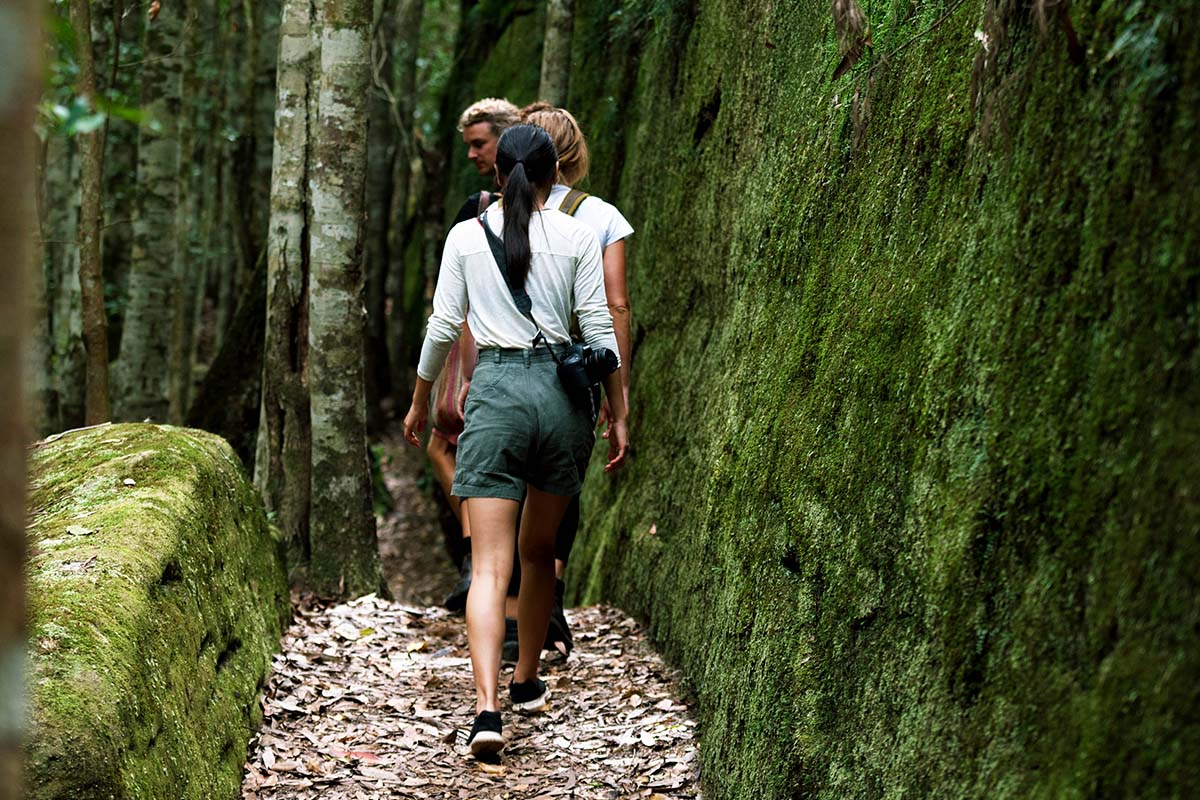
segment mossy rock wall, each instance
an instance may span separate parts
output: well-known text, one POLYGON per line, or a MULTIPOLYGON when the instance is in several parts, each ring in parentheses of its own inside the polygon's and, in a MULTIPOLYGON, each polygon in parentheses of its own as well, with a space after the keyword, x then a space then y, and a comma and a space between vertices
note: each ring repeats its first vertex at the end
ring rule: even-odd
POLYGON ((231 800, 239 795, 246 746, 262 715, 257 699, 290 609, 280 545, 273 538, 261 503, 230 446, 220 438, 198 431, 144 423, 82 429, 34 446, 30 464, 31 558, 29 575, 32 725, 28 762, 30 800, 231 800))
POLYGON ((843 79, 830 79, 840 59, 828 0, 578 0, 569 102, 593 144, 592 190, 614 201, 637 228, 628 260, 635 321, 631 465, 614 478, 594 469, 586 484, 585 523, 567 580, 577 600, 614 599, 649 622, 651 634, 690 678, 704 721, 702 758, 714 798, 957 798, 1198 797, 1200 789, 1200 394, 1197 377, 1200 330, 1200 19, 1191 0, 1074 0, 1067 13, 1078 49, 1054 2, 1043 35, 1026 2, 859 0, 870 19, 874 49, 843 79))

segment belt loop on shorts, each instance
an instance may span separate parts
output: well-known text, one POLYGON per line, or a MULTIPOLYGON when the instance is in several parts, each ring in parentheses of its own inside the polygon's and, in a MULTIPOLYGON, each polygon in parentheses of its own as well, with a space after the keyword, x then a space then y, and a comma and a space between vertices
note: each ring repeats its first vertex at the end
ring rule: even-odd
POLYGON ((531 364, 531 359, 533 351, 529 349, 522 350, 523 360, 524 365, 527 370, 531 364))
POLYGON ((495 348, 491 350, 493 357, 493 362, 498 365, 502 362, 502 352, 499 348, 495 348))

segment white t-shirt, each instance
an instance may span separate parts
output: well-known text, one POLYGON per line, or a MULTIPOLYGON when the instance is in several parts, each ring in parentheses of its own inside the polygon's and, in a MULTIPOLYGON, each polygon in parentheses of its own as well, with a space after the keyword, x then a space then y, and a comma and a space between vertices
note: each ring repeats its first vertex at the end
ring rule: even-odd
MULTIPOLYGON (((602 249, 633 234, 634 230, 617 208, 598 197, 590 196, 583 200, 573 216, 591 227, 598 237, 602 249)), ((563 184, 555 184, 552 188, 546 203, 546 208, 559 209, 571 188, 563 184)))
MULTIPOLYGON (((465 317, 480 348, 529 349, 537 330, 515 306, 479 221, 473 218, 454 225, 446 241, 430 317, 418 367, 418 376, 432 382, 441 370, 450 347, 457 340, 465 317)), ((577 315, 584 340, 592 347, 618 351, 605 293, 599 243, 590 226, 555 209, 533 213, 529 229, 532 258, 525 286, 532 302, 532 314, 551 343, 570 344, 571 313, 577 315)), ((493 232, 502 235, 503 208, 491 205, 483 217, 493 232)))

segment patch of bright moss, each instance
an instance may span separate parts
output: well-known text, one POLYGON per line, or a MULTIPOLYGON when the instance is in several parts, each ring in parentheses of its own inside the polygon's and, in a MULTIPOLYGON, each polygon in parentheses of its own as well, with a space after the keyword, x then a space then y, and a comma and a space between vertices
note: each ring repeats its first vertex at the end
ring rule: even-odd
POLYGON ((233 798, 239 790, 246 743, 259 721, 257 697, 289 611, 287 585, 278 542, 272 536, 261 503, 229 446, 218 437, 198 431, 144 423, 87 428, 35 446, 31 455, 30 496, 29 638, 33 736, 29 748, 30 798, 233 798))

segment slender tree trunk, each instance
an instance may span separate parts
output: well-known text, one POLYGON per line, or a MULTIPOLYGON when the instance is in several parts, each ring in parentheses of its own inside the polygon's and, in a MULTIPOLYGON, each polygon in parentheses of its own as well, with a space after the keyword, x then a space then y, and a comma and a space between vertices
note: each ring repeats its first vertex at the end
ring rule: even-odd
POLYGON ((271 180, 273 168, 277 65, 280 32, 281 0, 255 0, 256 5, 261 7, 261 15, 258 22, 257 69, 255 75, 254 105, 252 110, 255 145, 254 168, 252 175, 252 194, 255 213, 252 235, 258 253, 255 258, 265 263, 265 250, 269 220, 271 180))
POLYGON ((34 263, 30 244, 34 238, 34 165, 33 108, 41 78, 36 63, 40 4, 27 0, 0 0, 10 46, 0 47, 0 74, 5 76, 0 92, 0 187, 0 250, 7 260, 0 272, 0 374, 6 377, 0 384, 0 800, 15 800, 22 796, 22 746, 25 725, 24 700, 25 550, 25 450, 28 439, 22 363, 26 322, 26 277, 34 263))
POLYGON ((574 0, 547 0, 545 30, 539 90, 539 97, 556 106, 566 105, 569 80, 574 14, 574 0))
MULTIPOLYGON (((79 280, 81 289, 82 333, 86 355, 86 377, 85 424, 94 425, 110 420, 108 338, 101 254, 101 234, 104 157, 103 130, 77 134, 81 163, 81 204, 79 220, 79 280)), ((97 87, 92 38, 92 25, 89 0, 71 0, 70 9, 72 24, 77 36, 78 94, 90 98, 97 97, 97 87)))
POLYGON ((394 99, 393 59, 390 52, 395 26, 395 0, 374 0, 374 16, 371 39, 371 62, 372 78, 369 107, 369 131, 367 147, 366 206, 367 227, 366 242, 366 307, 367 311, 366 390, 369 429, 378 431, 383 425, 381 399, 391 394, 386 329, 386 285, 390 259, 388 234, 393 192, 393 162, 396 154, 397 126, 394 99))
MULTIPOLYGON (((136 190, 137 128, 131 125, 113 124, 110 116, 105 125, 104 152, 105 177, 103 198, 105 213, 101 247, 106 291, 122 299, 127 296, 128 278, 133 247, 132 238, 132 223, 136 190)), ((136 69, 119 69, 123 53, 129 62, 132 52, 140 50, 141 15, 134 13, 125 16, 126 0, 114 0, 111 5, 112 42, 106 67, 108 78, 104 90, 136 97, 138 74, 136 69)), ((119 351, 124 325, 124 301, 114 306, 108 306, 108 346, 110 357, 110 405, 120 376, 111 359, 119 351)))
POLYGON ((352 596, 377 590, 381 583, 372 502, 372 487, 367 452, 363 365, 363 209, 365 176, 371 9, 370 0, 327 0, 323 7, 321 56, 315 157, 321 168, 310 176, 312 202, 310 318, 309 336, 312 437, 312 482, 310 579, 318 592, 352 596))
POLYGON ((254 477, 288 542, 291 562, 306 562, 309 557, 308 538, 311 462, 310 410, 307 379, 308 355, 308 231, 309 217, 308 172, 312 133, 310 126, 316 97, 312 82, 317 43, 311 31, 316 19, 313 0, 286 0, 282 9, 276 87, 275 136, 268 243, 267 309, 260 426, 254 477))
POLYGON ((405 329, 410 307, 405 270, 408 241, 416 231, 416 225, 410 222, 409 210, 411 191, 416 180, 414 166, 418 153, 413 122, 415 110, 417 67, 421 38, 421 22, 424 10, 424 0, 400 0, 397 16, 397 40, 394 58, 396 109, 399 127, 393 164, 393 191, 390 222, 388 226, 390 262, 386 290, 391 306, 388 316, 386 338, 390 361, 389 370, 392 392, 398 407, 402 408, 410 389, 408 385, 409 351, 405 329))
POLYGON ((28 292, 29 299, 28 303, 33 323, 31 334, 28 341, 26 374, 28 378, 33 430, 40 436, 46 436, 58 431, 57 397, 52 385, 51 372, 52 352, 49 311, 42 258, 34 255, 38 268, 31 271, 28 292))
POLYGON ((175 240, 174 263, 175 288, 168 371, 169 418, 172 424, 181 425, 188 407, 191 378, 190 347, 192 324, 192 300, 196 226, 194 181, 195 131, 194 118, 199 88, 198 77, 198 19, 195 0, 186 0, 182 3, 183 31, 177 47, 181 86, 180 105, 177 123, 178 149, 178 168, 176 178, 177 203, 175 209, 174 236, 175 240))
MULTIPOLYGON (((241 201, 238 196, 240 147, 239 140, 230 141, 226 135, 220 138, 220 164, 217 168, 217 184, 218 202, 216 259, 212 265, 212 279, 216 325, 213 332, 214 356, 220 352, 238 301, 238 285, 248 245, 244 218, 240 217, 241 201)), ((220 79, 222 84, 220 121, 227 131, 240 124, 241 102, 241 80, 247 72, 238 68, 245 55, 241 53, 241 40, 245 35, 245 25, 238 25, 230 12, 230 19, 223 23, 220 79)), ((232 12, 243 7, 235 2, 232 12)))
POLYGON ((50 420, 52 428, 59 430, 78 426, 83 420, 84 392, 83 378, 85 358, 82 336, 81 294, 79 278, 79 253, 80 163, 76 139, 53 131, 48 139, 45 197, 47 225, 44 253, 50 339, 50 360, 47 365, 53 393, 50 420))
POLYGON ((142 77, 142 107, 155 126, 143 125, 139 135, 137 178, 139 193, 135 208, 132 258, 126 316, 120 356, 116 416, 124 420, 152 419, 165 422, 168 417, 169 352, 174 315, 176 310, 174 260, 176 239, 175 214, 179 163, 177 133, 180 93, 180 71, 175 49, 179 44, 184 13, 178 4, 163 4, 155 18, 145 20, 142 77))
POLYGON ((28 346, 26 373, 29 377, 33 426, 39 436, 45 436, 56 431, 58 415, 57 399, 52 380, 52 359, 51 312, 47 284, 49 261, 45 251, 51 246, 49 219, 49 146, 55 137, 51 137, 36 146, 36 216, 39 247, 34 249, 37 268, 30 272, 29 304, 34 325, 28 346))

